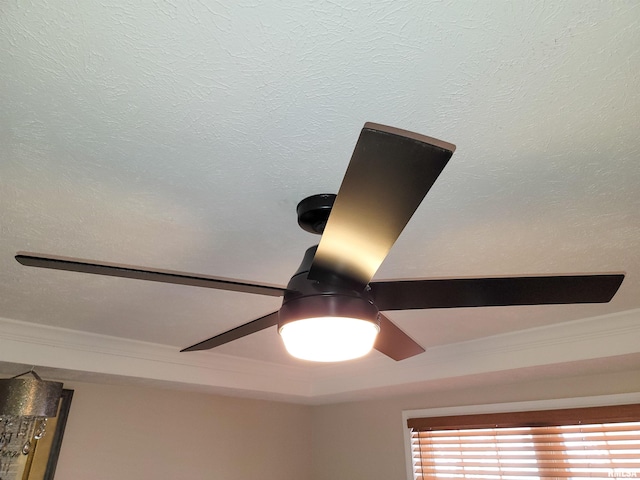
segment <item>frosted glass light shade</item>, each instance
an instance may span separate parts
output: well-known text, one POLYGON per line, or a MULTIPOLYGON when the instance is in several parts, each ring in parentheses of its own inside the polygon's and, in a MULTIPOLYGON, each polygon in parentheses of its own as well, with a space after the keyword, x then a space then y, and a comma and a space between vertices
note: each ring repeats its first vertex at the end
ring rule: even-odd
POLYGON ((280 327, 279 331, 288 352, 294 357, 306 360, 321 362, 335 362, 358 358, 368 353, 372 348, 380 327, 372 321, 346 317, 315 317, 289 322, 280 327))

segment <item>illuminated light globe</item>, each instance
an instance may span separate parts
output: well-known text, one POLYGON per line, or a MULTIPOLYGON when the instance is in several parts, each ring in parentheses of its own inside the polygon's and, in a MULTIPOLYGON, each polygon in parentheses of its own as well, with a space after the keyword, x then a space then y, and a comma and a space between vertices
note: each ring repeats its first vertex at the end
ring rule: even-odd
POLYGON ((338 362, 362 357, 372 349, 380 327, 372 321, 346 317, 317 317, 292 321, 281 326, 279 331, 288 352, 293 356, 300 359, 321 362, 338 362))

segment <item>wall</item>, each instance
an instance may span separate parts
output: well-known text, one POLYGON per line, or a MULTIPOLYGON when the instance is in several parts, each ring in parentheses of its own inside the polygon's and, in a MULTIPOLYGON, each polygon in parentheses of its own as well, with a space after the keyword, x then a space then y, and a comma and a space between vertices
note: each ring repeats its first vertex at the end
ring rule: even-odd
POLYGON ((65 387, 75 391, 55 478, 59 480, 90 479, 94 480, 199 479, 233 480, 238 479, 283 480, 303 480, 311 478, 310 407, 290 404, 142 387, 85 384, 65 382, 65 387))
POLYGON ((403 480, 407 478, 405 459, 402 418, 402 411, 426 408, 511 402, 602 395, 620 393, 640 392, 640 370, 632 371, 534 381, 520 381, 509 384, 477 384, 473 387, 453 390, 436 386, 426 393, 409 395, 381 400, 346 403, 315 407, 312 414, 313 448, 313 480, 403 480))
POLYGON ((640 369, 591 375, 527 381, 520 379, 510 384, 488 382, 484 379, 470 379, 466 389, 433 383, 426 393, 399 396, 383 399, 311 407, 307 406, 136 386, 105 385, 65 382, 65 388, 73 388, 75 392, 55 480, 74 480, 80 478, 125 480, 179 478, 229 480, 241 479, 282 480, 406 480, 402 417, 402 410, 427 408, 640 392, 640 369))

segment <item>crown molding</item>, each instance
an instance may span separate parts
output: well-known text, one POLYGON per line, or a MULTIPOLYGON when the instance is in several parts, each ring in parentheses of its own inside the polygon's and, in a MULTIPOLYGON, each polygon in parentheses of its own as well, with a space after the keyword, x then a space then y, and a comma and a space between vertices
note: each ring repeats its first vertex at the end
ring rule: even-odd
POLYGON ((278 394, 293 399, 303 399, 310 396, 311 388, 305 368, 277 364, 209 352, 180 353, 175 347, 18 321, 0 318, 0 361, 27 364, 60 369, 147 379, 196 386, 211 387, 236 391, 252 391, 260 395, 278 394))
POLYGON ((640 352, 640 308, 623 312, 523 330, 430 348, 424 353, 404 361, 400 364, 381 361, 386 359, 364 359, 359 363, 341 365, 328 365, 314 371, 313 396, 332 395, 391 386, 530 367, 616 356, 640 352))
POLYGON ((386 357, 372 356, 351 362, 318 366, 291 366, 208 352, 179 353, 174 347, 0 318, 0 361, 41 366, 66 370, 149 380, 214 391, 230 391, 237 395, 272 398, 301 403, 314 403, 338 400, 364 391, 455 377, 622 355, 640 352, 640 309, 531 329, 430 348, 423 354, 401 362, 390 362, 386 357))

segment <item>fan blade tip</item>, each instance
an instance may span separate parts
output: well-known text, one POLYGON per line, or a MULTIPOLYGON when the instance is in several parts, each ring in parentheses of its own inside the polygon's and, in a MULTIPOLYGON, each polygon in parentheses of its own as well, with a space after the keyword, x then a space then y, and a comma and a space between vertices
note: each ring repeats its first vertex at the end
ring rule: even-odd
POLYGON ((406 351, 399 355, 389 355, 388 353, 380 352, 392 358, 395 361, 400 361, 408 359, 421 354, 425 352, 424 348, 418 344, 414 344, 411 351, 406 351))
POLYGON ((423 348, 420 352, 414 353, 405 357, 401 358, 395 361, 400 361, 405 360, 409 358, 411 358, 421 354, 425 352, 425 351, 423 348))
POLYGON ((448 151, 452 154, 456 151, 456 145, 451 143, 415 132, 398 128, 372 122, 366 122, 363 127, 363 130, 370 130, 414 139, 420 142, 432 145, 448 151))
MULTIPOLYGON (((205 341, 192 345, 184 348, 180 350, 180 353, 200 351, 209 350, 215 347, 209 347, 205 345, 205 341)), ((211 340, 210 338, 206 341, 211 340)))
POLYGON ((417 349, 408 354, 398 355, 388 355, 390 354, 383 352, 379 352, 390 357, 392 360, 397 361, 402 361, 413 357, 421 354, 425 352, 425 348, 419 347, 419 350, 417 349))
POLYGON ((26 252, 17 252, 15 256, 14 257, 17 262, 23 265, 28 266, 32 266, 32 262, 29 260, 33 260, 34 256, 33 255, 26 252))
POLYGON ((618 292, 624 280, 625 276, 625 274, 615 274, 617 275, 613 275, 615 282, 613 286, 611 294, 606 303, 610 302, 616 295, 618 292))
POLYGON ((183 352, 205 350, 209 350, 265 329, 278 324, 278 310, 247 323, 243 324, 186 348, 179 352, 183 352))
POLYGON ((606 298, 605 298, 603 302, 598 303, 609 303, 615 296, 618 292, 623 282, 625 277, 625 273, 615 273, 607 275, 611 280, 610 285, 610 295, 606 298))
POLYGON ((403 331, 387 317, 381 313, 379 317, 380 325, 380 331, 374 344, 374 348, 383 354, 396 361, 400 361, 425 352, 425 349, 403 331))

